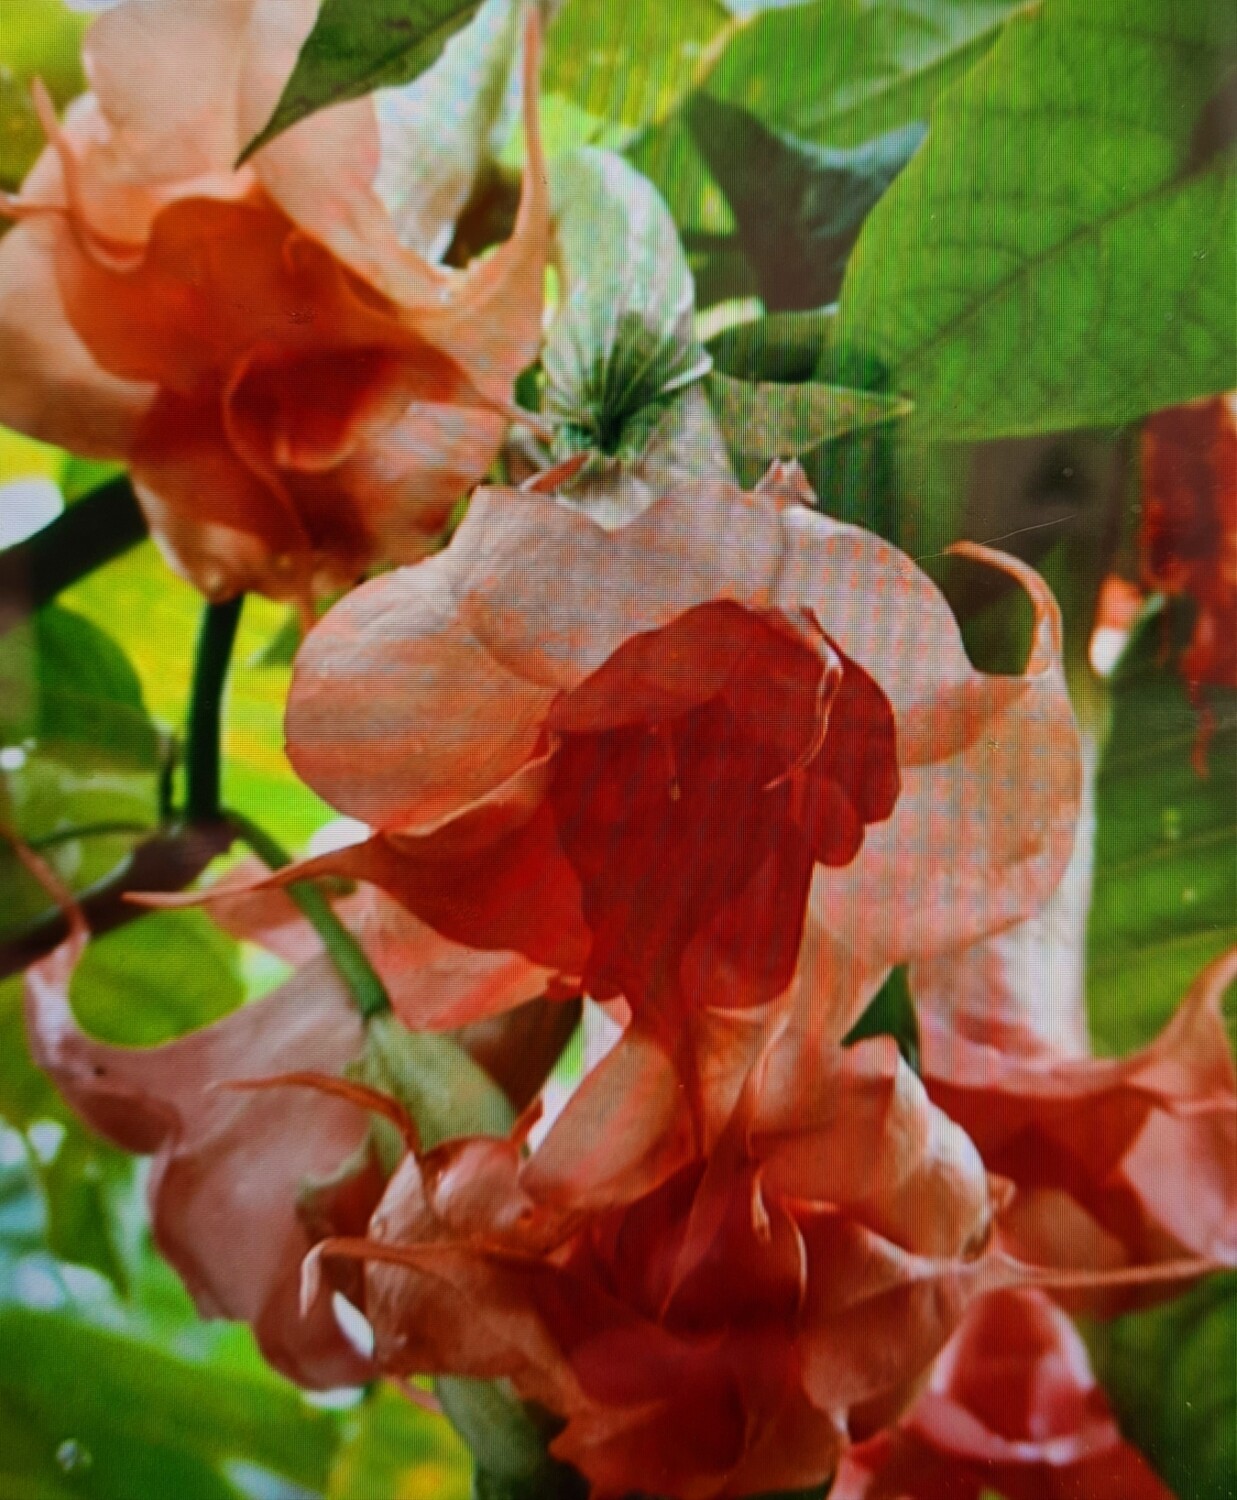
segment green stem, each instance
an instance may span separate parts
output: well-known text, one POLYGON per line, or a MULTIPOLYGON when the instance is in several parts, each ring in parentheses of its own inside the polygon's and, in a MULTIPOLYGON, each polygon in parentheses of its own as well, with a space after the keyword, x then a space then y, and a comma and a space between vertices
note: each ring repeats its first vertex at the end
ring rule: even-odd
POLYGON ((0 553, 0 632, 12 628, 80 579, 135 546, 147 536, 147 528, 129 479, 122 476, 106 483, 71 506, 31 538, 0 553))
POLYGON ((203 614, 196 651, 187 734, 186 769, 186 815, 190 822, 210 822, 220 817, 220 766, 221 704, 243 602, 242 595, 223 603, 207 605, 203 614))
MULTIPOLYGON (((308 880, 287 886, 287 892, 320 937, 340 977, 348 989, 361 1016, 367 1020, 391 1010, 390 1000, 383 983, 358 942, 340 920, 321 891, 308 880)), ((229 810, 223 815, 241 838, 270 869, 279 869, 290 863, 290 858, 277 841, 243 815, 229 810)))

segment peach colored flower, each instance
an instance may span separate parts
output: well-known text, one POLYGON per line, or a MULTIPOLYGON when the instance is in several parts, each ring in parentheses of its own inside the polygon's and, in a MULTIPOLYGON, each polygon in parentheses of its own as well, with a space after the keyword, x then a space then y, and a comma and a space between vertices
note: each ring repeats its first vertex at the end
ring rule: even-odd
POLYGON ((324 1241, 310 1262, 307 1289, 313 1295, 319 1261, 348 1255, 366 1261, 366 1312, 376 1335, 375 1359, 386 1373, 437 1372, 512 1380, 522 1397, 541 1402, 565 1422, 551 1451, 580 1468, 605 1500, 639 1490, 689 1500, 798 1488, 828 1477, 849 1435, 864 1435, 895 1417, 976 1292, 1017 1274, 984 1252, 990 1209, 985 1173, 970 1141, 935 1108, 887 1038, 842 1050, 783 1027, 764 1045, 712 1140, 699 1141, 666 1052, 637 1028, 590 1074, 540 1145, 525 1154, 520 1129, 510 1141, 472 1138, 404 1159, 363 1239, 324 1241))
MULTIPOLYGON (((1149 1267, 1192 1257, 1218 1267, 1237 1265, 1237 1078, 1220 1007, 1224 992, 1237 976, 1237 948, 1200 974, 1163 1031, 1149 1046, 1121 1060, 1077 1056, 1054 1041, 1035 1016, 1050 997, 1026 992, 999 939, 958 956, 941 958, 912 968, 911 983, 919 1012, 925 1081, 932 1099, 974 1139, 989 1170, 1009 1180, 1017 1190, 998 1220, 999 1239, 1015 1256, 1045 1268, 1082 1270, 1149 1267)), ((1090 1293, 1087 1306, 1110 1313, 1180 1289, 1180 1286, 1090 1293)))
POLYGON ((1172 1500, 1171 1492, 1122 1436, 1090 1368, 1085 1346, 1065 1315, 1040 1292, 1004 1290, 979 1300, 936 1362, 928 1388, 897 1426, 848 1452, 830 1492, 831 1500, 980 1500, 994 1492, 1008 1500, 1172 1500))
POLYGON ((449 548, 425 564, 376 579, 330 611, 297 658, 287 721, 288 751, 299 773, 329 801, 379 830, 369 842, 301 866, 302 871, 335 870, 376 883, 449 938, 477 947, 516 949, 602 998, 618 995, 671 1021, 696 1007, 756 1005, 785 989, 794 974, 812 884, 833 928, 861 946, 867 967, 970 940, 1035 908, 1052 888, 1070 851, 1078 782, 1076 737, 1057 662, 1055 606, 1034 573, 987 553, 1022 579, 1037 607, 1036 646, 1024 677, 988 678, 970 668, 946 603, 908 558, 873 535, 813 513, 801 471, 780 464, 749 494, 720 472, 686 482, 625 524, 608 530, 562 496, 483 488, 449 548))
POLYGON ((231 1081, 297 1069, 336 1074, 362 1054, 363 1027, 329 961, 321 957, 299 970, 275 992, 200 1031, 161 1046, 143 1049, 112 1046, 90 1038, 76 1023, 69 1000, 69 982, 88 935, 75 915, 68 940, 27 972, 26 1019, 33 1055, 72 1107, 92 1128, 127 1151, 155 1155, 148 1191, 155 1243, 178 1272, 202 1315, 250 1322, 264 1355, 276 1368, 304 1385, 325 1388, 371 1379, 372 1369, 345 1337, 334 1318, 328 1289, 298 1316, 299 1267, 313 1244, 297 1213, 298 1195, 309 1182, 328 1179, 362 1147, 368 1126, 364 1114, 345 1102, 299 1091, 239 1092, 216 1087, 231 1081))
POLYGON ((374 561, 414 561, 432 546, 457 498, 489 467, 507 429, 513 380, 539 347, 548 211, 536 116, 537 29, 531 17, 525 48, 525 113, 529 166, 514 235, 490 257, 459 273, 431 263, 400 240, 373 187, 380 163, 373 101, 356 101, 314 115, 263 149, 239 172, 231 164, 269 114, 316 14, 315 0, 128 0, 100 17, 87 35, 86 62, 92 88, 59 126, 41 101, 51 144, 7 210, 21 219, 0 245, 0 419, 72 450, 126 461, 156 538, 175 566, 214 599, 249 588, 304 601, 313 592, 351 582, 374 561))

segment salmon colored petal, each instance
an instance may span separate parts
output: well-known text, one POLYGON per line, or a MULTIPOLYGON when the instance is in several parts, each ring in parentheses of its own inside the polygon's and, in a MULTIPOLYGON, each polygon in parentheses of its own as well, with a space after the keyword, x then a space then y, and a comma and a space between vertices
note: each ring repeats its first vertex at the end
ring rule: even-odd
POLYGON ((361 1145, 366 1117, 351 1104, 295 1091, 241 1093, 217 1089, 218 1084, 291 1069, 337 1072, 362 1052, 361 1024, 328 962, 317 960, 268 997, 182 1039, 151 1049, 118 1048, 93 1040, 78 1028, 69 1005, 68 985, 85 937, 81 930, 27 973, 27 1022, 34 1055, 68 1101, 91 1126, 124 1148, 156 1154, 148 1190, 156 1243, 184 1280, 201 1314, 248 1321, 270 1363, 305 1385, 326 1387, 361 1382, 370 1372, 334 1321, 328 1295, 321 1296, 303 1319, 298 1306, 300 1264, 311 1245, 297 1215, 297 1195, 306 1180, 327 1178, 361 1145))
POLYGON ((0 243, 0 422, 42 440, 88 456, 115 459, 127 453, 156 392, 150 384, 121 378, 101 368, 68 320, 54 265, 72 237, 62 218, 48 216, 33 217, 9 230, 0 243))
POLYGON ((1005 1291, 980 1300, 938 1360, 929 1387, 895 1429, 851 1450, 844 1458, 832 1492, 841 1500, 879 1500, 896 1495, 907 1500, 979 1500, 983 1493, 994 1490, 1014 1500, 1126 1500, 1171 1500, 1171 1494, 1134 1449, 1125 1443, 1090 1368, 1085 1347, 1067 1318, 1042 1293, 1005 1291))
MULTIPOLYGON (((987 677, 961 665, 958 631, 946 609, 928 605, 926 580, 909 583, 909 560, 880 564, 869 587, 888 596, 888 606, 862 609, 853 592, 866 576, 848 539, 850 586, 841 591, 850 602, 835 632, 839 645, 885 684, 878 661, 888 661, 889 694, 898 724, 903 790, 889 822, 869 830, 862 857, 841 870, 817 870, 812 900, 822 920, 864 965, 877 966, 961 946, 1038 911, 1060 881, 1073 849, 1082 784, 1078 740, 1059 657, 1059 615, 1051 594, 1035 572, 998 553, 984 556, 1021 580, 1036 608, 1035 646, 1023 677, 987 677), (920 688, 915 683, 919 663, 929 658, 920 688), (869 920, 873 910, 885 914, 879 923, 869 920), (891 632, 882 648, 880 630, 891 632)), ((823 569, 827 555, 814 549, 805 555, 823 569)), ((876 552, 892 551, 871 538, 876 552)))
MULTIPOLYGON (((1001 1221, 1003 1235, 1015 1252, 1028 1262, 1084 1269, 1098 1265, 1152 1266, 1192 1255, 1225 1266, 1237 1264, 1237 1079, 1220 1008, 1223 993, 1237 975, 1237 949, 1204 970, 1156 1041, 1124 1060, 1080 1058, 1040 1049, 1019 1057, 969 1043, 957 1046, 940 1034, 938 1018, 925 1033, 925 1075, 932 1097, 974 1137, 988 1167, 1020 1189, 1001 1221)), ((1144 1294, 1103 1294, 1100 1305, 1111 1311, 1144 1294)), ((1009 976, 988 969, 997 988, 996 1009, 1001 1012, 1009 976)), ((940 1001, 928 996, 927 1014, 940 1016, 940 1001)))
POLYGON ((439 295, 412 308, 405 296, 394 297, 409 309, 409 317, 421 334, 442 349, 450 350, 469 373, 478 388, 497 400, 508 400, 515 378, 536 356, 540 346, 543 297, 549 233, 549 180, 542 149, 538 112, 538 90, 541 42, 538 6, 526 7, 522 68, 525 164, 519 209, 511 237, 488 256, 475 261, 439 295))
POLYGON ((685 1110, 681 1082, 662 1046, 633 1027, 585 1078, 521 1175, 524 1186, 533 1198, 564 1213, 586 1213, 636 1199, 655 1189, 690 1158, 692 1145, 691 1121, 685 1110))
POLYGON ((751 1148, 762 1161, 769 1191, 796 1198, 830 1201, 890 1240, 921 1255, 942 1256, 967 1254, 981 1244, 988 1228, 990 1209, 985 1167, 969 1137, 933 1104, 890 1038, 876 1038, 850 1047, 797 1055, 794 1046, 777 1046, 771 1052, 747 1126, 751 1148))
MULTIPOLYGON (((99 17, 86 36, 84 59, 89 82, 111 128, 111 145, 131 178, 157 183, 188 179, 230 169, 242 145, 238 132, 237 97, 252 16, 264 0, 158 0, 129 0, 99 17), (191 70, 168 66, 173 58, 193 58, 191 70)), ((282 8, 306 10, 306 0, 283 0, 282 8)))
POLYGON ((375 579, 340 602, 310 634, 296 659, 286 722, 288 753, 297 772, 340 810, 381 829, 431 824, 461 808, 515 773, 533 753, 552 694, 522 681, 503 668, 460 618, 448 551, 421 564, 414 572, 400 571, 375 579))

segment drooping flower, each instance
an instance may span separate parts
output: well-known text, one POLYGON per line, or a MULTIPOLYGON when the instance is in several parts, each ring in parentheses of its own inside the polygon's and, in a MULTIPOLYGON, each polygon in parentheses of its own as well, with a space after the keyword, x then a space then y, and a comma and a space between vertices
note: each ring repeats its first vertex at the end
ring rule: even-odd
POLYGON ((1037 610, 1036 646, 1024 677, 988 678, 971 669, 944 600, 911 560, 874 536, 811 512, 807 485, 796 466, 775 465, 754 492, 742 493, 728 473, 706 472, 611 530, 561 496, 496 488, 480 490, 449 548, 423 565, 376 579, 330 611, 298 655, 287 721, 289 754, 301 775, 330 802, 378 829, 371 841, 300 868, 337 871, 377 883, 446 936, 479 948, 514 948, 603 998, 617 995, 670 1019, 700 1006, 755 1006, 784 990, 793 976, 813 881, 831 923, 862 947, 871 967, 967 940, 1032 910, 1052 887, 1070 851, 1078 776, 1075 733, 1056 658, 1056 607, 1035 574, 991 553, 1030 590, 1037 610))
MULTIPOLYGON (((301 1263, 317 1239, 362 1231, 389 1175, 365 1117, 366 1091, 349 1080, 372 1050, 367 1030, 315 932, 283 892, 229 890, 253 871, 238 867, 213 909, 225 930, 261 944, 295 967, 290 977, 271 994, 194 1033, 154 1048, 109 1045, 83 1033, 69 999, 72 974, 89 937, 81 917, 42 861, 19 847, 18 853, 69 915, 70 937, 27 973, 27 1027, 34 1056, 72 1107, 90 1126, 126 1151, 155 1155, 148 1190, 155 1244, 182 1277, 201 1314, 249 1322, 269 1362, 303 1385, 329 1387, 371 1379, 374 1372, 340 1330, 326 1292, 301 1317, 298 1301, 301 1263), (319 1089, 265 1086, 288 1078, 318 1081, 319 1089)), ((338 902, 338 914, 370 951, 394 999, 415 1015, 452 1003, 464 1016, 478 1008, 470 994, 501 986, 513 1002, 541 993, 543 975, 515 955, 474 954, 449 944, 376 892, 364 891, 338 902)), ((539 1010, 524 1005, 503 1015, 504 1034, 460 1038, 520 1108, 541 1085, 561 1047, 570 1009, 546 1002, 539 1010)), ((386 1017, 386 1056, 406 1033, 395 1018, 386 1017)))
MULTIPOLYGON (((676 1072, 661 1046, 635 1027, 586 1079, 542 1142, 526 1154, 521 1130, 508 1141, 471 1137, 403 1161, 362 1239, 324 1241, 310 1262, 309 1291, 319 1263, 348 1255, 366 1261, 365 1310, 375 1332, 375 1360, 388 1373, 435 1372, 511 1380, 522 1397, 539 1402, 564 1421, 550 1451, 584 1471, 598 1500, 644 1491, 689 1500, 796 1489, 825 1480, 846 1443, 892 1421, 978 1291, 1017 1273, 984 1252, 990 1209, 986 1176, 971 1143, 931 1102, 888 1038, 843 1050, 785 1026, 764 1043, 708 1139, 698 1139, 676 1072)), ((725 1012, 713 1018, 724 1027, 742 1019, 725 1012)))
POLYGON ((183 1280, 201 1315, 249 1322, 269 1363, 305 1386, 329 1388, 372 1378, 372 1368, 344 1335, 334 1316, 327 1288, 303 1313, 298 1307, 299 1267, 312 1242, 296 1211, 301 1190, 314 1180, 326 1180, 361 1149, 367 1127, 364 1114, 346 1102, 295 1091, 249 1093, 218 1087, 233 1081, 299 1069, 335 1075, 361 1055, 363 1026, 328 959, 317 958, 269 995, 186 1037, 152 1048, 118 1047, 87 1036, 74 1019, 69 997, 70 979, 89 935, 75 914, 67 941, 26 972, 26 1019, 33 1055, 70 1105, 93 1129, 127 1151, 155 1155, 148 1188, 154 1242, 183 1280))
POLYGON ((832 1500, 981 1500, 992 1493, 1006 1500, 1172 1500, 1172 1494, 1134 1447, 1125 1442, 1091 1370, 1086 1348, 1067 1317, 1041 1292, 1003 1290, 978 1301, 935 1364, 929 1386, 895 1428, 848 1451, 830 1493, 832 1500))
MULTIPOLYGON (((974 1139, 989 1170, 1011 1181, 1016 1191, 997 1221, 998 1238, 1019 1259, 1062 1271, 1149 1267, 1191 1258, 1217 1267, 1237 1265, 1237 1076, 1220 1007, 1225 990, 1237 976, 1237 948, 1202 972, 1160 1035, 1143 1049, 1121 1060, 1078 1055, 1041 1021, 1051 997, 1023 975, 1003 937, 958 955, 942 957, 911 968, 911 984, 919 1016, 925 1079, 931 1098, 974 1139)), ((1146 1286, 1091 1291, 1086 1306, 1112 1313, 1181 1288, 1149 1280, 1146 1286)))
POLYGON ((381 163, 373 101, 359 100, 316 114, 262 149, 239 172, 231 165, 271 112, 318 9, 313 0, 126 0, 97 19, 87 36, 86 61, 92 88, 60 125, 41 101, 51 144, 8 209, 21 220, 0 245, 0 420, 75 451, 126 461, 156 539, 177 568, 214 599, 248 588, 304 602, 313 592, 351 582, 373 561, 414 561, 432 546, 454 502, 489 466, 507 429, 514 376, 534 357, 539 341, 548 213, 536 118, 537 30, 531 16, 525 50, 525 121, 529 166, 514 234, 490 257, 458 273, 433 263, 400 239, 373 186, 381 163))

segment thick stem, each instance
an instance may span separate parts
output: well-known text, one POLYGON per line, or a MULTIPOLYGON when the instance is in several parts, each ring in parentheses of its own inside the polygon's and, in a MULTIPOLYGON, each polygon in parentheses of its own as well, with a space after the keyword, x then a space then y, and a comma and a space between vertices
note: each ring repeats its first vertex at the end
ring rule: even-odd
MULTIPOLYGON (((348 989, 361 1016, 368 1020, 391 1009, 390 1000, 383 983, 358 942, 342 923, 321 891, 308 880, 288 886, 286 891, 320 937, 340 977, 348 989)), ((276 840, 241 814, 229 811, 224 816, 242 840, 272 869, 282 868, 291 860, 276 840)))
POLYGON ((243 595, 224 603, 207 605, 203 615, 196 652, 187 735, 186 766, 186 818, 192 823, 213 821, 218 818, 220 809, 221 705, 243 602, 243 595))
POLYGON ((80 579, 132 548, 147 536, 147 527, 129 479, 122 476, 106 483, 71 506, 29 540, 0 552, 0 633, 12 628, 80 579))

